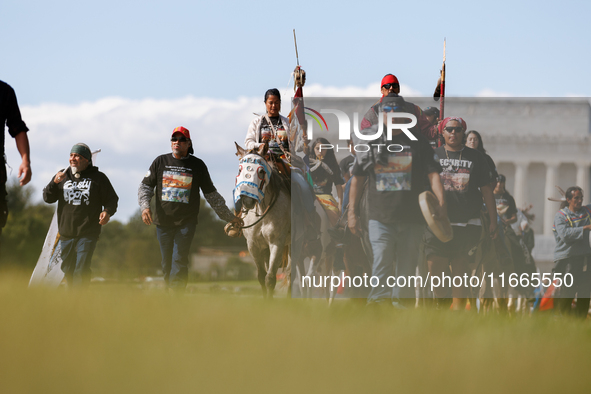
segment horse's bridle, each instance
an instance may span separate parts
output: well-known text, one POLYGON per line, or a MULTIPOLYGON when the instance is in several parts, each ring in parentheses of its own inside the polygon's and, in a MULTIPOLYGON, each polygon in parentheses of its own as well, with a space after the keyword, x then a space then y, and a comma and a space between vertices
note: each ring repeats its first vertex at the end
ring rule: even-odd
MULTIPOLYGON (((266 215, 273 206, 276 201, 277 201, 279 193, 275 193, 273 200, 271 202, 260 217, 253 223, 247 226, 242 226, 241 229, 248 228, 252 227, 261 221, 266 215)), ((245 215, 249 212, 248 208, 245 212, 244 207, 241 213, 245 213, 245 215)))
MULTIPOLYGON (((276 194, 275 192, 271 202, 267 207, 260 217, 253 223, 247 226, 242 226, 241 229, 249 228, 252 227, 261 221, 267 214, 273 206, 277 200, 279 195, 278 191, 276 194)), ((243 214, 246 216, 250 210, 251 209, 247 209, 243 206, 239 214, 243 214)), ((268 161, 263 157, 257 153, 253 152, 249 154, 253 154, 260 157, 260 158, 266 162, 268 161)), ((270 180, 270 176, 269 174, 269 178, 270 180)), ((259 204, 258 202, 255 204, 259 204)))

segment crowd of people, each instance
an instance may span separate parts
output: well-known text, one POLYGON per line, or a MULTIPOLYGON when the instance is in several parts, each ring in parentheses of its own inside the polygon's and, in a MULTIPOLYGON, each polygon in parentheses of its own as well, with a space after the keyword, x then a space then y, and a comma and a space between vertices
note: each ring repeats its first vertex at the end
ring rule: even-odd
MULTIPOLYGON (((535 265, 531 256, 534 237, 528 222, 532 216, 518 208, 505 186, 506 178, 497 172, 494 161, 486 152, 481 134, 475 130, 468 131, 466 121, 458 116, 442 117, 435 106, 422 109, 400 96, 400 85, 396 76, 388 73, 381 81, 381 99, 367 111, 361 123, 361 134, 376 135, 376 129, 390 122, 400 124, 408 121, 398 113, 411 114, 418 120, 410 130, 415 140, 396 128, 388 141, 403 148, 398 152, 372 147, 366 152, 351 151, 339 164, 332 149, 321 149, 331 143, 321 137, 309 144, 292 141, 290 119, 281 115, 281 95, 277 89, 269 89, 263 97, 267 113, 254 119, 247 131, 244 143, 246 149, 258 149, 264 144, 282 174, 293 179, 308 215, 312 216, 314 201, 319 200, 329 219, 332 232, 340 243, 367 232, 366 253, 371 264, 370 273, 384 283, 388 277, 413 276, 418 270, 421 276, 472 275, 478 265, 473 252, 485 244, 491 244, 499 268, 510 266, 509 272, 535 274, 535 265), (443 242, 426 223, 418 201, 423 191, 431 191, 436 198, 433 216, 438 220, 449 220, 453 230, 453 240, 443 242), (303 150, 304 157, 298 165, 293 164, 297 150, 303 150)), ((176 127, 170 137, 172 152, 156 157, 139 186, 137 198, 145 225, 155 224, 162 257, 162 270, 168 289, 182 291, 187 286, 189 249, 198 220, 201 192, 220 218, 239 228, 244 225, 239 212, 230 211, 221 195, 217 192, 205 163, 195 156, 189 129, 176 127)), ((46 203, 58 203, 59 248, 65 277, 69 286, 86 286, 90 281, 91 259, 102 228, 117 211, 118 197, 107 176, 93 166, 91 149, 83 143, 75 143, 70 152, 70 167, 58 171, 42 192, 46 203)), ((556 291, 556 309, 562 313, 571 312, 571 305, 576 298, 575 315, 587 316, 591 290, 588 265, 590 258, 591 206, 583 206, 583 189, 573 186, 567 190, 564 203, 556 214, 553 228, 556 240, 555 272, 574 276, 574 286, 560 286, 556 291)), ((14 139, 22 158, 18 174, 22 186, 31 180, 27 127, 21 118, 14 89, 0 81, 0 117, 14 139)), ((368 289, 367 305, 390 304, 400 308, 414 307, 417 297, 415 287, 378 286, 368 289)), ((477 295, 462 286, 441 286, 428 295, 437 308, 465 309, 469 299, 472 307, 477 295)), ((6 222, 6 169, 3 165, 0 177, 0 232, 6 222)), ((364 142, 352 134, 349 147, 364 142)), ((523 297, 532 298, 534 293, 521 288, 523 297)))
MULTIPOLYGON (((371 263, 370 275, 377 277, 382 284, 391 276, 413 276, 418 270, 433 276, 461 276, 474 274, 484 259, 480 253, 480 264, 474 257, 475 250, 487 246, 492 251, 494 263, 486 266, 498 272, 529 274, 537 273, 531 253, 534 245, 533 231, 528 223, 534 218, 527 211, 517 209, 514 200, 505 187, 506 177, 497 173, 495 162, 486 152, 481 134, 475 130, 468 131, 464 119, 454 116, 441 119, 437 107, 421 108, 401 98, 399 81, 392 73, 382 79, 381 90, 382 98, 368 110, 361 124, 362 134, 376 135, 376 130, 387 122, 405 123, 405 119, 387 113, 400 112, 413 114, 418 122, 411 130, 417 141, 412 141, 395 128, 389 142, 403 146, 402 152, 376 151, 358 152, 350 147, 362 142, 352 134, 349 153, 337 166, 333 149, 318 150, 321 145, 332 145, 328 140, 321 138, 314 141, 304 158, 309 167, 311 186, 335 227, 331 232, 337 242, 346 242, 338 227, 344 224, 349 234, 360 237, 363 230, 367 231, 368 244, 366 251, 371 263), (437 218, 448 218, 453 228, 453 240, 442 242, 425 223, 417 198, 424 190, 433 191, 439 203, 433 215, 437 218), (362 209, 366 209, 367 223, 362 223, 362 209), (364 190, 367 194, 366 205, 360 204, 364 190), (332 194, 333 184, 339 201, 332 194)), ((416 304, 416 289, 412 287, 396 287, 372 286, 367 295, 368 304, 390 304, 403 309, 416 304)), ((585 293, 557 290, 556 295, 562 299, 557 303, 559 312, 569 308, 560 307, 577 296, 577 308, 585 309, 591 288, 587 287, 586 269, 562 261, 564 256, 556 252, 556 271, 576 272, 577 289, 584 289, 585 293)), ((429 294, 437 308, 465 309, 469 299, 473 307, 478 295, 464 286, 441 286, 429 294)), ((582 250, 588 256, 590 251, 588 233, 583 234, 584 225, 591 224, 589 214, 579 208, 576 223, 582 223, 576 250, 582 250)), ((534 289, 516 285, 508 295, 515 297, 520 296, 529 301, 528 306, 534 306, 534 289)), ((507 308, 507 300, 498 299, 499 309, 507 308)), ((569 217, 562 209, 556 218, 569 217)), ((557 246, 570 250, 571 244, 564 248, 557 240, 557 246)), ((250 144, 250 131, 245 144, 250 144)), ((374 141, 376 146, 387 141, 374 141)))

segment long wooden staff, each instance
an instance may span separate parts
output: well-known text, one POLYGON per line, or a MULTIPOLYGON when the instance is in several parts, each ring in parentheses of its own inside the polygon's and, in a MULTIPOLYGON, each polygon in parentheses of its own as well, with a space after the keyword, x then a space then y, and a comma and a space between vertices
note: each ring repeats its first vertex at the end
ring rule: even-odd
MULTIPOLYGON (((304 106, 303 89, 306 79, 306 74, 299 64, 299 59, 295 29, 293 29, 297 65, 294 71, 294 90, 295 92, 293 100, 293 107, 292 112, 290 115, 290 122, 292 116, 296 116, 302 131, 302 136, 305 150, 307 153, 308 147, 307 124, 305 120, 304 106)), ((289 137, 292 142, 295 137, 295 133, 289 137)))
POLYGON ((446 41, 444 37, 443 59, 443 62, 441 72, 440 96, 440 114, 439 119, 440 121, 444 119, 444 113, 445 91, 445 75, 446 69, 445 71, 446 53, 446 41))

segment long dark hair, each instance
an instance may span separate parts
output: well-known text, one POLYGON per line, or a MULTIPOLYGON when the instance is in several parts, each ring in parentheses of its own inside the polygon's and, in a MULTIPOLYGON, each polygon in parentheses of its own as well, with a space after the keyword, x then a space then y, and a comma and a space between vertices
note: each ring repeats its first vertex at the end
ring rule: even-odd
MULTIPOLYGON (((340 168, 336 159, 333 149, 327 149, 322 161, 329 166, 334 175, 340 175, 340 168)), ((330 142, 326 139, 322 137, 315 139, 311 147, 310 157, 313 159, 317 159, 314 149, 317 144, 326 144, 330 145, 330 142)))
POLYGON ((578 191, 582 193, 583 193, 583 191, 581 187, 576 186, 572 186, 567 189, 565 194, 566 200, 561 203, 560 209, 562 209, 569 206, 569 204, 568 200, 571 199, 572 199, 574 191, 578 191))
POLYGON ((471 133, 475 135, 477 135, 476 136, 478 140, 478 145, 477 150, 484 154, 486 153, 486 151, 483 146, 483 143, 481 135, 478 131, 474 130, 471 130, 466 133, 466 140, 471 133))
POLYGON ((281 96, 279 91, 277 88, 273 88, 267 90, 264 96, 264 102, 266 103, 267 100, 269 96, 276 96, 280 99, 278 100, 281 101, 281 96))

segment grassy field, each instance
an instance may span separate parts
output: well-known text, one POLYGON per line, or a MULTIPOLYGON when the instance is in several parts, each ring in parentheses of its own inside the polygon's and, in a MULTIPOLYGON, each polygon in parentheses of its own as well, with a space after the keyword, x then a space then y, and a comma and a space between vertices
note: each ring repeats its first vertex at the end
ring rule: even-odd
POLYGON ((322 300, 293 300, 278 298, 269 302, 247 292, 222 291, 229 286, 199 285, 190 295, 172 296, 156 289, 143 290, 133 286, 94 285, 87 291, 27 289, 23 277, 3 274, 0 278, 0 393, 354 393, 406 392, 411 393, 469 393, 590 392, 591 323, 541 316, 533 318, 479 317, 471 314, 423 310, 399 311, 381 308, 369 309, 351 301, 339 301, 329 309, 322 300))

